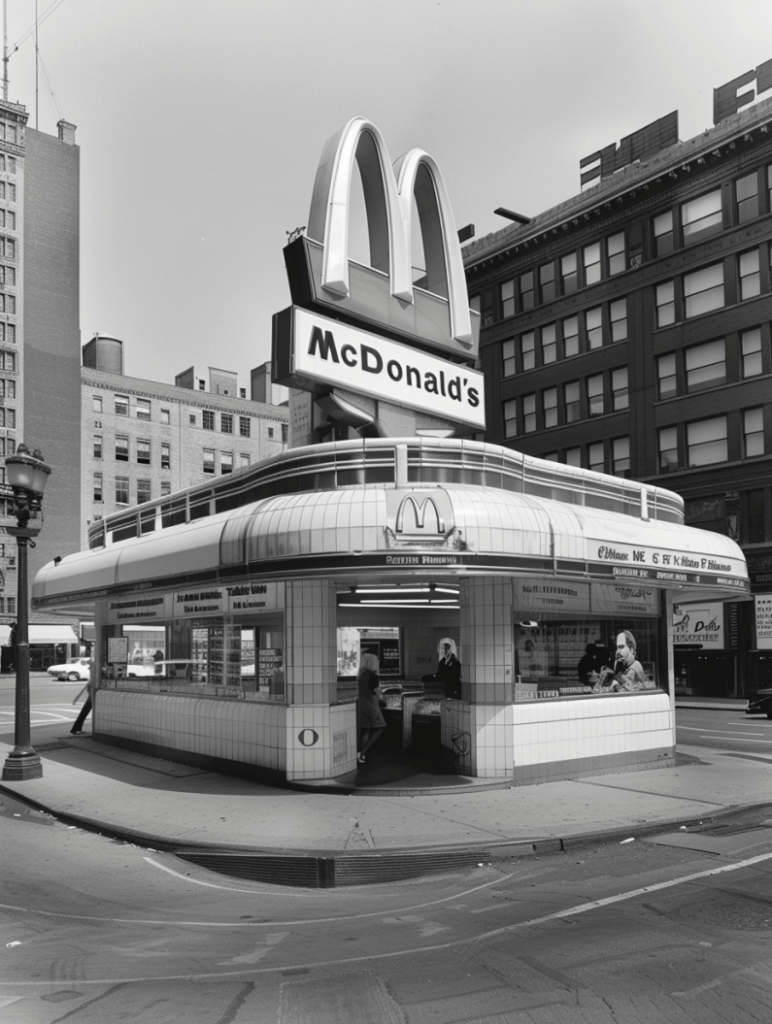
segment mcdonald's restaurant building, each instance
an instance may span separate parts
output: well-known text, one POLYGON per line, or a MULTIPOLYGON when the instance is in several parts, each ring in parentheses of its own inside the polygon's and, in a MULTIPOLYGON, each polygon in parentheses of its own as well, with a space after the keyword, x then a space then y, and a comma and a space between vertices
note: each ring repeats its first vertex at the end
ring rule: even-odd
POLYGON ((479 329, 454 283, 463 270, 439 172, 425 153, 398 161, 396 185, 382 138, 373 125, 356 118, 331 140, 320 164, 307 234, 285 249, 293 305, 274 320, 274 378, 295 388, 290 413, 293 448, 255 467, 107 518, 91 528, 89 549, 43 567, 32 586, 34 607, 93 616, 96 626, 94 734, 104 741, 211 768, 294 782, 356 784, 358 751, 357 672, 365 652, 377 656, 387 730, 372 753, 382 759, 416 759, 457 775, 525 782, 674 763, 673 610, 682 601, 740 600, 750 592, 745 559, 730 538, 684 526, 682 500, 670 491, 546 461, 470 438, 484 429, 481 375, 474 368, 479 329), (355 163, 383 189, 389 270, 351 264, 340 249, 337 187, 355 163), (424 288, 401 284, 399 230, 401 191, 415 187, 424 231, 448 230, 442 246, 423 243, 427 257, 444 248, 444 267, 429 266, 424 288), (460 663, 460 679, 448 675, 451 651, 460 663))

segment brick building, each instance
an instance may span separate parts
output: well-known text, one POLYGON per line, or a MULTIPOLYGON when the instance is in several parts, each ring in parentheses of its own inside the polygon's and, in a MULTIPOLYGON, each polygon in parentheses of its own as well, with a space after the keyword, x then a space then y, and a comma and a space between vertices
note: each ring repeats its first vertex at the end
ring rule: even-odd
MULTIPOLYGON (((29 578, 54 557, 78 550, 80 542, 80 409, 79 254, 79 148, 75 143, 75 127, 64 121, 58 123, 58 138, 27 127, 27 110, 20 104, 0 99, 0 462, 23 441, 31 450, 40 449, 53 471, 48 483, 44 505, 45 524, 29 556, 29 578)), ((16 542, 6 535, 0 539, 0 636, 4 643, 17 612, 16 542)), ((33 669, 37 653, 49 657, 71 652, 55 640, 74 637, 66 626, 45 631, 45 621, 33 613, 29 619, 33 669)), ((15 524, 7 515, 9 489, 5 488, 4 466, 0 466, 0 485, 3 489, 0 524, 15 524)), ((3 666, 8 662, 8 649, 4 649, 3 666)))
POLYGON ((252 370, 250 396, 238 385, 237 374, 212 367, 204 375, 193 366, 177 376, 173 385, 123 375, 122 342, 99 335, 84 346, 84 365, 81 371, 81 425, 82 475, 81 500, 81 548, 87 548, 87 528, 94 520, 124 507, 132 506, 193 485, 214 476, 239 470, 284 451, 287 445, 288 406, 273 404, 250 397, 254 390, 263 398, 265 371, 252 370))
POLYGON ((676 647, 676 674, 686 691, 739 695, 770 679, 771 638, 761 620, 772 586, 772 352, 770 348, 772 313, 772 99, 763 100, 738 113, 737 93, 756 73, 752 73, 715 91, 714 127, 685 142, 677 141, 677 112, 582 160, 584 192, 531 219, 503 211, 514 223, 465 247, 465 263, 471 302, 482 312, 481 359, 487 383, 487 439, 533 455, 666 487, 684 496, 687 523, 738 539, 747 557, 761 618, 757 619, 752 602, 700 610, 676 647), (689 632, 699 620, 705 629, 689 632))

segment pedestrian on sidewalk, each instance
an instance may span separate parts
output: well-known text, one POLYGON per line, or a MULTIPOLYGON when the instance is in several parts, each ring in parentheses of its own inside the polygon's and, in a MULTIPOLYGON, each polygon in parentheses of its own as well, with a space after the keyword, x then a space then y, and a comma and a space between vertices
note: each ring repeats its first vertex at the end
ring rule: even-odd
POLYGON ((95 687, 95 680, 96 670, 95 661, 92 659, 89 666, 89 681, 86 688, 87 692, 87 696, 84 705, 75 721, 71 730, 71 735, 81 735, 83 732, 83 726, 87 717, 91 712, 93 704, 93 695, 95 687))
POLYGON ((381 711, 379 702, 380 690, 378 673, 379 669, 379 660, 373 653, 366 653, 361 656, 357 680, 358 693, 357 706, 358 726, 360 737, 360 747, 357 758, 360 764, 364 764, 367 753, 381 735, 386 726, 386 721, 381 711))

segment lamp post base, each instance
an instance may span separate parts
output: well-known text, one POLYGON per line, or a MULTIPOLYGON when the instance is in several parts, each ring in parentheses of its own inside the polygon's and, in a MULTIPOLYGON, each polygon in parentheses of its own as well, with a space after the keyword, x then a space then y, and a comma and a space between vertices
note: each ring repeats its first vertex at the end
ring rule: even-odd
POLYGON ((24 781, 43 777, 42 764, 40 757, 34 752, 13 752, 9 754, 3 766, 2 775, 3 781, 24 781))

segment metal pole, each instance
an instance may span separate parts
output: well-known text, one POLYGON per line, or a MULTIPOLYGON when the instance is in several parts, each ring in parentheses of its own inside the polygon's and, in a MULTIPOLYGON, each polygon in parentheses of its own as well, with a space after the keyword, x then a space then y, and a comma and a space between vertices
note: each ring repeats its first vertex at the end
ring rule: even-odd
POLYGON ((16 677, 15 706, 15 748, 8 756, 3 767, 2 780, 19 781, 43 777, 41 758, 31 746, 30 723, 29 643, 28 614, 27 556, 30 533, 26 527, 7 527, 7 533, 16 536, 18 559, 16 677))

